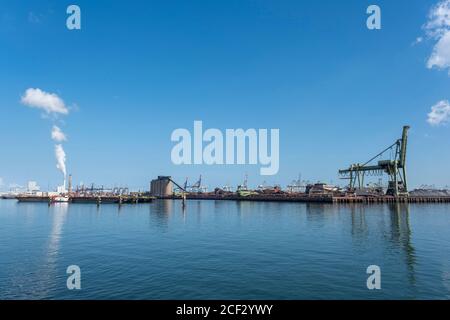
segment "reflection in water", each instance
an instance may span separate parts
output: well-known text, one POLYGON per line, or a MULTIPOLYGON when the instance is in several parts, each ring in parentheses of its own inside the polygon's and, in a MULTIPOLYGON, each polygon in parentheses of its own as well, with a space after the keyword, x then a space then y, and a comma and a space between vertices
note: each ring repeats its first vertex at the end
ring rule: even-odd
POLYGON ((226 205, 228 205, 226 201, 218 200, 216 200, 213 202, 214 206, 214 212, 219 212, 223 209, 221 208, 225 208, 226 205))
POLYGON ((35 214, 36 206, 31 203, 26 203, 26 202, 24 203, 18 203, 18 205, 21 205, 21 213, 26 217, 26 221, 28 225, 32 225, 33 223, 34 218, 35 214))
POLYGON ((53 221, 47 253, 48 253, 48 264, 54 264, 58 255, 60 245, 60 241, 62 234, 63 226, 66 219, 68 208, 68 203, 58 203, 53 206, 53 221))
POLYGON ((173 211, 173 204, 174 200, 155 200, 149 207, 149 213, 151 221, 150 222, 155 224, 158 227, 165 232, 168 230, 168 222, 169 218, 173 211))
POLYGON ((327 226, 330 222, 332 220, 339 216, 339 207, 334 206, 329 204, 307 203, 305 204, 306 210, 306 219, 308 223, 320 228, 327 226))
POLYGON ((195 212, 196 214, 197 223, 200 224, 203 210, 202 210, 203 208, 202 204, 203 200, 195 200, 197 201, 192 201, 187 203, 188 209, 187 207, 187 212, 190 213, 195 212))
POLYGON ((333 206, 318 204, 306 204, 306 213, 307 221, 315 228, 329 225, 329 219, 334 219, 342 212, 346 214, 341 219, 345 219, 347 212, 350 212, 351 234, 357 248, 361 250, 366 250, 368 246, 363 243, 370 244, 373 239, 373 235, 383 234, 381 244, 390 251, 393 247, 399 249, 399 253, 402 254, 408 280, 412 288, 415 288, 416 282, 416 255, 411 239, 412 235, 409 218, 410 214, 410 204, 394 204, 375 206, 371 206, 360 204, 333 206), (380 218, 388 216, 388 224, 380 223, 380 218))
POLYGON ((57 278, 57 265, 58 257, 60 257, 60 244, 62 236, 63 231, 63 227, 67 217, 69 203, 58 203, 50 208, 54 209, 49 212, 53 213, 53 219, 51 233, 50 233, 46 259, 46 264, 42 264, 44 269, 41 272, 40 277, 46 280, 41 280, 42 287, 46 292, 49 288, 49 284, 54 283, 57 278))
POLYGON ((366 237, 368 232, 368 227, 365 214, 364 207, 362 206, 351 206, 351 210, 352 230, 352 235, 358 237, 366 237))
POLYGON ((409 204, 390 204, 391 220, 391 228, 392 234, 391 238, 393 242, 403 249, 405 255, 406 265, 408 272, 408 276, 410 283, 414 286, 416 282, 415 271, 414 267, 416 262, 415 259, 415 250, 411 242, 411 231, 410 224, 409 220, 410 210, 409 204))
POLYGON ((249 201, 234 201, 234 205, 236 209, 236 215, 238 218, 239 223, 241 223, 247 214, 248 215, 252 215, 258 212, 259 212, 259 207, 261 203, 249 201))
POLYGON ((52 225, 48 240, 48 244, 45 250, 45 255, 43 258, 43 263, 39 263, 39 268, 36 272, 36 279, 25 277, 22 275, 22 281, 37 281, 32 284, 24 283, 23 286, 28 289, 32 289, 33 298, 39 299, 48 297, 48 294, 56 282, 60 281, 58 275, 57 267, 58 257, 60 257, 60 244, 68 210, 68 203, 60 203, 48 208, 49 212, 52 216, 52 225))
POLYGON ((101 205, 100 210, 93 204, 59 204, 49 207, 45 204, 31 204, 32 218, 25 214, 28 205, 0 201, 0 298, 135 299, 186 299, 190 298, 247 299, 398 299, 409 298, 428 299, 448 297, 450 284, 450 257, 449 253, 450 233, 449 205, 434 205, 429 207, 421 204, 379 205, 329 205, 294 203, 279 203, 187 201, 186 220, 182 219, 181 201, 157 200, 152 203, 122 207, 121 215, 117 216, 117 206, 101 205), (89 272, 83 273, 89 288, 76 293, 68 291, 65 287, 67 277, 65 270, 68 264, 89 265, 89 272), (382 291, 375 293, 366 289, 366 269, 369 264, 380 264, 383 274, 382 291), (200 209, 202 213, 201 225, 197 223, 200 209))
MULTIPOLYGON (((389 216, 390 225, 383 227, 389 230, 381 230, 383 234, 388 234, 388 240, 384 243, 388 246, 393 245, 401 249, 404 254, 408 277, 410 283, 413 287, 416 282, 415 271, 414 267, 416 263, 415 258, 415 250, 411 242, 411 231, 409 219, 410 211, 410 204, 391 204, 387 205, 383 208, 377 207, 376 211, 370 213, 378 215, 385 213, 383 209, 387 209, 389 216)), ((372 225, 368 224, 366 213, 372 208, 364 205, 351 205, 350 207, 352 228, 351 231, 356 243, 361 243, 363 239, 367 239, 370 233, 369 229, 383 226, 383 224, 372 225)), ((374 232, 372 233, 376 234, 379 232, 374 232)))
POLYGON ((450 269, 449 262, 446 262, 444 265, 442 273, 442 281, 444 286, 447 290, 448 291, 446 295, 445 299, 450 299, 450 269))

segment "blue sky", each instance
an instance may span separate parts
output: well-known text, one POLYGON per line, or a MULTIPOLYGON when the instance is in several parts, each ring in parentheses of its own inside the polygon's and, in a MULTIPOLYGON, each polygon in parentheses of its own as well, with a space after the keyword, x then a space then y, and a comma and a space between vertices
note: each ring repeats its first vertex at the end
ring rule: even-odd
POLYGON ((2 1, 0 8, 0 134, 1 138, 0 175, 5 189, 10 184, 36 180, 45 188, 57 186, 62 176, 57 169, 50 132, 54 122, 68 135, 68 141, 64 143, 68 170, 78 182, 146 188, 150 179, 158 175, 171 175, 181 182, 188 176, 192 182, 202 173, 207 185, 238 184, 248 172, 250 184, 273 183, 288 184, 301 173, 304 179, 340 183, 336 170, 357 162, 363 162, 398 138, 405 123, 411 125, 408 165, 410 182, 414 187, 423 184, 450 185, 449 125, 430 126, 426 116, 437 102, 450 99, 450 79, 448 71, 426 68, 435 41, 426 37, 423 27, 431 8, 438 0, 398 1, 329 0, 325 1, 63 1, 12 1, 2 1), (280 172, 274 177, 259 177, 259 166, 174 166, 170 159, 172 131, 177 128, 192 129, 194 120, 202 120, 205 128, 280 128, 280 172), (70 114, 54 120, 42 118, 42 112, 20 104, 21 97, 27 88, 38 88, 59 95, 70 109, 70 114), (72 3, 80 5, 82 13, 82 30, 70 32, 66 27, 66 7, 72 3), (374 2, 382 8, 382 30, 371 31, 366 28, 366 8, 374 2), (424 42, 413 44, 418 37, 424 37, 424 42))

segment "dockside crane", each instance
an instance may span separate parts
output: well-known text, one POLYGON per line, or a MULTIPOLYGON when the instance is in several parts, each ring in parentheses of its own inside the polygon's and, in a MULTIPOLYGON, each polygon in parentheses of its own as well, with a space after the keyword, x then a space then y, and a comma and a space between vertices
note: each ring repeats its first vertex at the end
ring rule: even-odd
POLYGON ((248 174, 245 174, 244 181, 242 185, 238 185, 237 190, 240 191, 247 191, 248 189, 248 174))
POLYGON ((187 186, 187 178, 186 181, 184 185, 184 188, 181 186, 170 177, 166 177, 166 179, 173 183, 178 189, 184 193, 188 193, 186 186, 187 186))
POLYGON ((197 191, 201 189, 202 175, 200 175, 199 179, 195 184, 190 187, 197 190, 197 191))
POLYGON ((200 175, 200 176, 196 183, 192 185, 189 185, 188 182, 188 178, 187 176, 183 186, 180 185, 174 181, 170 178, 169 180, 177 187, 177 190, 187 193, 193 192, 198 193, 206 191, 207 188, 204 186, 202 186, 202 175, 200 175))
POLYGON ((409 126, 404 126, 401 138, 397 140, 391 145, 363 164, 356 163, 351 165, 348 169, 339 170, 342 179, 349 179, 349 191, 355 191, 355 189, 362 189, 364 186, 364 176, 380 176, 386 173, 389 177, 389 182, 386 194, 394 196, 407 196, 408 192, 406 166, 406 157, 409 126), (387 151, 391 151, 392 155, 391 159, 387 160, 379 160, 376 164, 372 164, 377 158, 381 158, 387 151))

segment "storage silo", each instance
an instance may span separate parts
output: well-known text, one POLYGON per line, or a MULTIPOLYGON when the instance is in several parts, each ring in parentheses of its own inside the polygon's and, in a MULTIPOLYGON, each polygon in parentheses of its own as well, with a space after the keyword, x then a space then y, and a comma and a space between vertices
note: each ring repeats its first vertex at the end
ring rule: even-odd
POLYGON ((158 178, 156 179, 151 181, 151 188, 150 193, 151 191, 152 196, 165 198, 163 197, 169 197, 173 195, 173 184, 170 176, 158 176, 158 178))

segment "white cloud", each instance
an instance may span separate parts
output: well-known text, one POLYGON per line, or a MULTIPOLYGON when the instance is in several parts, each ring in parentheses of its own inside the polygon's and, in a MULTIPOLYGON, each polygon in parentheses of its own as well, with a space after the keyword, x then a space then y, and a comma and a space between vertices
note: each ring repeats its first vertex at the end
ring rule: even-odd
POLYGON ((57 113, 67 115, 69 111, 64 102, 58 95, 52 93, 48 93, 38 88, 29 88, 21 98, 21 102, 25 105, 36 108, 44 110, 48 114, 57 113))
POLYGON ((2 177, 0 177, 0 188, 4 186, 4 181, 2 177))
POLYGON ((447 30, 450 26, 450 0, 442 0, 433 6, 428 16, 429 20, 425 26, 425 28, 430 36, 437 36, 442 35, 442 32, 447 30))
POLYGON ((411 44, 411 46, 414 46, 422 44, 424 41, 424 37, 420 36, 421 37, 417 37, 411 44))
POLYGON ((443 0, 431 8, 428 18, 428 21, 424 27, 428 37, 436 41, 433 51, 427 62, 427 68, 449 69, 449 76, 450 74, 450 0, 443 0))
POLYGON ((432 54, 427 62, 427 66, 430 70, 435 67, 439 69, 445 69, 449 68, 449 76, 450 74, 450 29, 441 37, 434 47, 432 54))
POLYGON ((31 23, 40 23, 41 21, 41 15, 35 13, 31 11, 28 14, 28 21, 31 23))
POLYGON ((66 136, 58 126, 54 125, 52 129, 51 136, 54 141, 59 142, 66 141, 67 139, 67 137, 66 136))
POLYGON ((435 126, 437 126, 445 124, 449 122, 450 118, 450 104, 448 100, 443 100, 438 102, 438 103, 431 107, 431 111, 432 112, 428 113, 428 117, 427 121, 430 125, 435 126))

